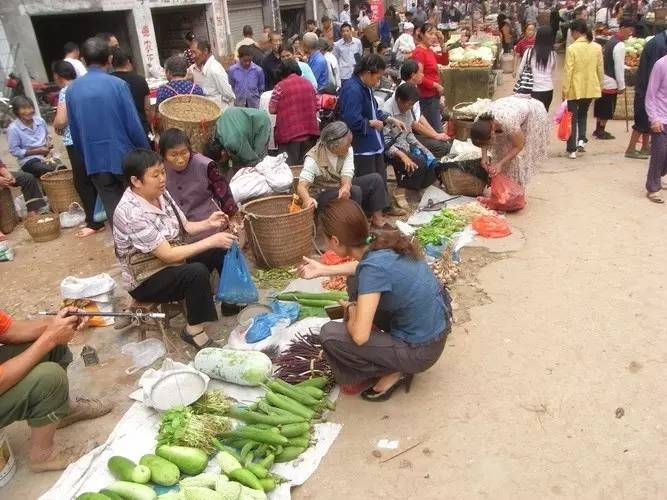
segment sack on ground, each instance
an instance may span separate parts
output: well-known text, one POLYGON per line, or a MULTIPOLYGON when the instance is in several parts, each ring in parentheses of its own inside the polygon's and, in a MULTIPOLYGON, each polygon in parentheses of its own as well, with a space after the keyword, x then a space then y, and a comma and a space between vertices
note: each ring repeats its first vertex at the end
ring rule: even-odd
POLYGON ((272 192, 272 190, 263 174, 254 167, 245 167, 238 170, 231 180, 229 186, 233 197, 238 205, 251 198, 255 198, 272 192))
POLYGON ((258 298, 258 294, 257 289, 248 270, 245 259, 237 243, 235 241, 226 253, 224 257, 218 290, 216 297, 219 301, 232 304, 248 304, 257 302, 258 298))
POLYGON ((505 212, 511 212, 521 210, 525 205, 525 192, 522 186, 515 181, 503 174, 492 177, 490 185, 491 193, 491 197, 479 197, 478 201, 490 209, 505 212))
POLYGON ((61 228, 70 228, 78 226, 85 222, 85 212, 81 206, 76 202, 72 202, 68 208, 68 210, 59 214, 60 224, 61 228))
POLYGON ((275 157, 267 156, 254 167, 265 177, 267 183, 273 192, 287 192, 292 188, 293 180, 293 174, 287 163, 287 155, 283 153, 275 157))

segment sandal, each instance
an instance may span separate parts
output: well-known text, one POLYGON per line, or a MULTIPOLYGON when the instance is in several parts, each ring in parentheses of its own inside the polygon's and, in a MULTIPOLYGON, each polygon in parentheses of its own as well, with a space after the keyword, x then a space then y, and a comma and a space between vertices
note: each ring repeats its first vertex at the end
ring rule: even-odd
POLYGON ((189 334, 185 329, 180 333, 180 338, 185 342, 191 345, 199 350, 213 345, 213 340, 209 338, 204 329, 195 335, 189 334))
POLYGON ((647 193, 646 197, 651 201, 658 204, 664 204, 665 202, 663 198, 659 196, 657 192, 653 192, 655 193, 647 193))

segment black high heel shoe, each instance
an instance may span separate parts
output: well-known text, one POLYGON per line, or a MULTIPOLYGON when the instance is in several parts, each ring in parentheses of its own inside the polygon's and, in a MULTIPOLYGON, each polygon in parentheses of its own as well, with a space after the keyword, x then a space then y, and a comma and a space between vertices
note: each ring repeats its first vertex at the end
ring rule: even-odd
POLYGON ((379 392, 374 390, 372 386, 360 393, 360 395, 364 400, 378 402, 384 401, 388 400, 397 388, 403 385, 406 393, 409 393, 414 374, 403 374, 393 385, 384 391, 379 392))

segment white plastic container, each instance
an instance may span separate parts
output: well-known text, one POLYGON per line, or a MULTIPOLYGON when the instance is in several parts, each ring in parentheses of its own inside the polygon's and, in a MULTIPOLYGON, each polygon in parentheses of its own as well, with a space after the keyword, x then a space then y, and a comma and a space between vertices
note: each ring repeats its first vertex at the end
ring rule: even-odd
POLYGON ((2 430, 0 430, 0 488, 8 484, 13 477, 16 471, 17 465, 8 440, 7 434, 2 430))

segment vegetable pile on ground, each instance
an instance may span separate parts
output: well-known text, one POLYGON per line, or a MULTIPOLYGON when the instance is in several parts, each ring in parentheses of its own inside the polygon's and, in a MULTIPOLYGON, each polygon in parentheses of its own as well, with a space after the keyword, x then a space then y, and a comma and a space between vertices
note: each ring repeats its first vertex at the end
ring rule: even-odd
POLYGON ((289 291, 277 295, 276 300, 298 302, 300 306, 300 310, 298 320, 308 317, 326 317, 325 307, 338 304, 340 300, 348 300, 348 296, 346 292, 340 291, 334 291, 315 293, 296 291, 289 291))
POLYGON ((424 247, 429 244, 436 245, 440 245, 444 239, 448 239, 455 233, 460 231, 465 227, 467 223, 465 218, 448 208, 445 208, 433 217, 430 222, 419 227, 415 233, 418 240, 424 247))
POLYGON ((284 288, 293 280, 298 278, 298 275, 293 271, 287 268, 282 268, 273 268, 265 270, 257 269, 253 272, 253 277, 257 288, 274 289, 280 290, 284 288))
MULTIPOLYGON (((331 369, 324 355, 321 343, 320 334, 311 332, 307 334, 296 334, 295 338, 286 349, 274 360, 277 367, 275 371, 275 376, 291 384, 297 384, 306 381, 312 377, 325 377, 332 380, 331 369)), ((330 389, 329 384, 325 389, 330 389)))
POLYGON ((453 283, 456 279, 458 277, 459 271, 458 265, 451 259, 451 250, 449 246, 447 246, 440 258, 434 261, 431 266, 434 274, 442 284, 447 285, 453 283))
POLYGON ((496 215, 495 211, 490 210, 477 201, 472 202, 463 204, 452 207, 448 209, 460 216, 468 223, 473 222, 471 221, 477 217, 482 216, 496 215))

